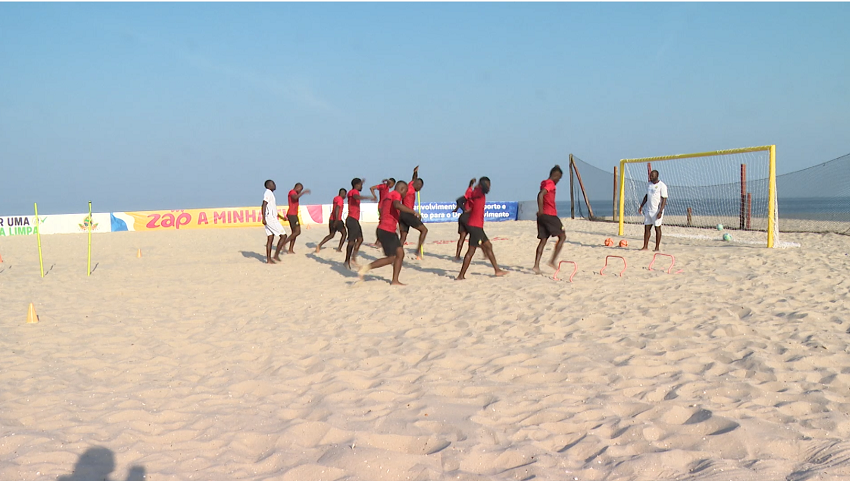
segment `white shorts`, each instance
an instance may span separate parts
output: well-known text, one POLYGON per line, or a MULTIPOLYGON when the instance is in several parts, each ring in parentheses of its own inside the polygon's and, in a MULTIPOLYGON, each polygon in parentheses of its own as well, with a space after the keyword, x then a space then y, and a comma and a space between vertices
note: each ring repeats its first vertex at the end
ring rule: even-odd
POLYGON ((663 218, 663 214, 661 219, 656 219, 657 211, 652 213, 644 211, 644 225, 653 225, 659 228, 662 224, 663 218))
POLYGON ((275 235, 280 236, 286 235, 285 231, 279 220, 275 218, 276 219, 266 219, 265 231, 267 236, 271 236, 275 235))

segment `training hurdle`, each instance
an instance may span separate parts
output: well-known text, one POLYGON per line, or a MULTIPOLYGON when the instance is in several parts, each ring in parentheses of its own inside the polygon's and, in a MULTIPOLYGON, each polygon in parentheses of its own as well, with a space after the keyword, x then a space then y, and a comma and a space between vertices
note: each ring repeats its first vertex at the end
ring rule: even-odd
POLYGON ((623 270, 620 272, 619 276, 622 277, 627 268, 627 263, 625 258, 621 256, 608 255, 605 259, 605 264, 603 268, 601 269, 600 274, 604 276, 604 271, 608 266, 608 262, 609 258, 619 258, 623 260, 624 266, 623 270))
POLYGON ((576 262, 572 261, 560 261, 556 270, 554 274, 554 280, 557 280, 555 281, 562 280, 558 278, 558 274, 561 268, 561 265, 565 263, 569 263, 573 264, 574 268, 573 271, 569 277, 569 282, 571 283, 573 278, 577 271, 577 266, 576 262))
MULTIPOLYGON (((671 263, 669 267, 666 272, 670 275, 675 263, 675 257, 672 255, 660 253, 655 253, 648 267, 648 271, 652 271, 654 263, 656 260, 657 256, 665 256, 671 258, 671 263)), ((684 271, 681 269, 674 273, 678 274, 684 271)))

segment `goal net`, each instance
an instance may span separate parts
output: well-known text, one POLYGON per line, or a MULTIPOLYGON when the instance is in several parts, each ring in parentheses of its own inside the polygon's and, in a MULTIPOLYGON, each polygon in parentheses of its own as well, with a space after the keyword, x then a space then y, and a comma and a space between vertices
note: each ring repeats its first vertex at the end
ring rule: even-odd
POLYGON ((647 191, 650 170, 658 170, 660 181, 667 185, 668 198, 663 217, 663 225, 669 225, 708 229, 717 229, 721 224, 735 241, 761 244, 774 248, 778 235, 778 215, 776 199, 775 162, 775 145, 699 153, 635 159, 625 159, 620 162, 619 234, 623 235, 625 226, 631 224, 644 225, 644 216, 637 211, 647 191))

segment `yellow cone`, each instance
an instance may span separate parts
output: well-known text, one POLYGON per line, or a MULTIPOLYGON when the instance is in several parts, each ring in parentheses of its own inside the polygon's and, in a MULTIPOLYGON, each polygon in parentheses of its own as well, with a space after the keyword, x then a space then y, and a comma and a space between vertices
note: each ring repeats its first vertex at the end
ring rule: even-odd
POLYGON ((137 256, 137 258, 141 258, 142 256, 141 249, 138 249, 137 256))
POLYGON ((38 317, 36 314, 35 309, 33 303, 30 303, 29 305, 27 317, 27 323, 38 323, 38 317))

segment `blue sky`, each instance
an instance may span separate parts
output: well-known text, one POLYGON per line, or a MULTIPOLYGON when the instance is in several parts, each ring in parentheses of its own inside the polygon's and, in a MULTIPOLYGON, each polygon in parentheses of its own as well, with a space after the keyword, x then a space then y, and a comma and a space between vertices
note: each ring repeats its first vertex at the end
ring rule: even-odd
POLYGON ((462 193, 469 178, 487 175, 493 180, 492 200, 530 200, 554 163, 566 166, 569 153, 608 170, 620 159, 777 143, 778 169, 782 174, 850 153, 850 28, 850 4, 775 3, 379 4, 201 4, 0 4, 0 214, 25 214, 36 200, 44 213, 82 212, 91 199, 96 211, 259 205, 265 178, 273 178, 281 191, 300 181, 314 192, 301 203, 326 203, 355 176, 365 176, 369 184, 389 176, 406 179, 417 163, 426 182, 422 200, 450 201, 462 193))

